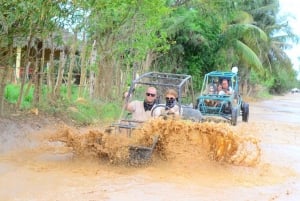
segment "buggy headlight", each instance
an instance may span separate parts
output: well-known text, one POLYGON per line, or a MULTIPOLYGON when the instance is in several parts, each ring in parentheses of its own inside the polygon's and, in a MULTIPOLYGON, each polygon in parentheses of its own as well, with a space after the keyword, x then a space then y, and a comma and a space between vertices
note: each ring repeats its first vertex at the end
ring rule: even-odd
POLYGON ((232 71, 233 73, 237 73, 238 71, 238 67, 234 66, 233 68, 232 66, 232 71))

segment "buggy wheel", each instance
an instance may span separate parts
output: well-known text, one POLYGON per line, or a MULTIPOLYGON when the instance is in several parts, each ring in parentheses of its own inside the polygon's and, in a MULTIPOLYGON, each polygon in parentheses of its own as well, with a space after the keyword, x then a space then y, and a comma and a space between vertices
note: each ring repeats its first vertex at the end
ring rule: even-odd
POLYGON ((242 110, 242 121, 244 122, 248 122, 249 116, 249 104, 247 103, 243 103, 242 110))
POLYGON ((237 108, 233 107, 235 108, 232 108, 231 115, 231 124, 235 126, 236 124, 237 126, 237 120, 238 112, 237 108))

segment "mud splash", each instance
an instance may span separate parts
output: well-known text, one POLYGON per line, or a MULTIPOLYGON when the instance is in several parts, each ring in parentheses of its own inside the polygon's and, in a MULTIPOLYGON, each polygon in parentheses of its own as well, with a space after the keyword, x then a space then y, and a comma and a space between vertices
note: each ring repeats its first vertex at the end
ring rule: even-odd
POLYGON ((101 130, 90 130, 83 133, 70 128, 66 127, 58 131, 55 135, 51 137, 51 141, 63 141, 67 147, 71 147, 75 157, 96 157, 114 164, 126 163, 129 158, 129 147, 138 145, 150 147, 153 141, 153 136, 158 135, 159 139, 155 149, 154 160, 177 161, 197 160, 208 159, 219 162, 230 164, 245 166, 254 166, 259 163, 261 155, 261 150, 259 146, 259 140, 251 136, 239 135, 238 131, 232 129, 232 127, 224 123, 215 123, 211 122, 199 123, 174 119, 155 119, 144 124, 140 127, 132 131, 130 138, 126 133, 111 134, 101 130))

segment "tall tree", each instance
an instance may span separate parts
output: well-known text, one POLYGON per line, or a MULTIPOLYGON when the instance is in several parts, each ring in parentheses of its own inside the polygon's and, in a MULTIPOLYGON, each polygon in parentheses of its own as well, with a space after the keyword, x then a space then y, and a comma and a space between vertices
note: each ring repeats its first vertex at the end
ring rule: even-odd
MULTIPOLYGON (((158 48, 164 43, 164 34, 159 32, 162 21, 168 12, 168 9, 165 5, 165 0, 144 1, 143 3, 137 0, 97 1, 90 0, 92 1, 81 1, 77 3, 87 12, 87 33, 91 45, 93 41, 95 41, 98 54, 96 60, 97 66, 96 73, 95 94, 96 97, 102 96, 108 98, 113 94, 114 88, 120 88, 120 86, 116 86, 116 81, 121 79, 118 69, 123 68, 127 65, 133 66, 137 63, 139 67, 147 57, 148 53, 152 51, 153 49, 158 48)), ((139 70, 142 71, 141 67, 139 70)))

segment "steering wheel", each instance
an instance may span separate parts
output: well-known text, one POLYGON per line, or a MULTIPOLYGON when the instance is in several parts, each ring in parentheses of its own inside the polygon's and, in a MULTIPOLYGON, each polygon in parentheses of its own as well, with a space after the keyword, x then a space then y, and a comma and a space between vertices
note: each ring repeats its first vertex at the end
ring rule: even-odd
MULTIPOLYGON (((155 105, 152 109, 151 113, 151 117, 158 117, 163 116, 163 117, 167 115, 173 115, 176 113, 166 111, 165 113, 161 113, 160 111, 160 114, 158 116, 154 116, 156 115, 155 112, 157 109, 161 109, 159 110, 163 109, 165 112, 165 109, 172 109, 170 108, 164 104, 159 104, 155 105)), ((182 108, 177 102, 174 107, 176 106, 178 107, 180 112, 181 112, 182 108)))

